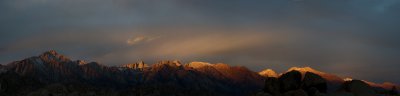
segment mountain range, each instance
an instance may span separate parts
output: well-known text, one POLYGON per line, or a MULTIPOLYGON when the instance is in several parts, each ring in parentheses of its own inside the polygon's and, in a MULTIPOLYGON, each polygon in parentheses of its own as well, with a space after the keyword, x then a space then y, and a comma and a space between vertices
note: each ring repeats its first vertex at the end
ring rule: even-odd
POLYGON ((267 69, 260 72, 254 72, 243 66, 231 66, 222 63, 212 64, 205 62, 191 62, 187 64, 183 64, 177 60, 170 60, 160 61, 154 64, 146 64, 142 60, 137 63, 115 66, 108 66, 94 62, 86 62, 82 60, 72 60, 67 57, 52 50, 39 55, 16 61, 3 65, 0 64, 0 95, 3 96, 133 96, 210 96, 245 96, 252 95, 275 96, 303 96, 301 92, 308 96, 320 96, 310 89, 315 89, 327 96, 334 93, 343 92, 357 96, 364 96, 355 94, 358 87, 353 90, 353 86, 363 86, 364 90, 371 89, 371 94, 384 94, 395 95, 400 87, 392 83, 387 83, 379 84, 363 80, 355 80, 348 78, 342 78, 333 74, 323 72, 307 67, 300 68, 298 67, 292 67, 286 72, 278 74, 271 69, 267 69), (302 91, 294 91, 292 90, 304 90, 302 91))

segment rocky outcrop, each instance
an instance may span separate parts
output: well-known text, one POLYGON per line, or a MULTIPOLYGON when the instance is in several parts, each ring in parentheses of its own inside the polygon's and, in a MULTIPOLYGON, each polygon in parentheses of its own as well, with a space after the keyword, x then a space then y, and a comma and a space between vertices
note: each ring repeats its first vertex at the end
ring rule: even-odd
POLYGON ((308 72, 310 72, 318 75, 327 80, 328 82, 341 84, 342 83, 345 81, 340 77, 332 74, 330 74, 316 70, 310 67, 293 67, 289 69, 288 72, 291 71, 295 70, 301 72, 304 78, 304 75, 308 72))
POLYGON ((303 82, 302 89, 306 90, 308 94, 312 94, 313 95, 319 93, 327 93, 327 81, 320 76, 316 74, 309 72, 307 72, 304 77, 303 82))
POLYGON ((63 55, 59 54, 54 50, 50 50, 50 51, 45 52, 41 55, 37 57, 41 58, 43 61, 54 62, 70 62, 71 60, 67 57, 63 55))
POLYGON ((182 66, 181 62, 177 60, 169 61, 171 60, 162 60, 164 61, 160 61, 157 63, 153 65, 156 65, 161 66, 162 65, 166 65, 175 67, 179 67, 182 66))
POLYGON ((271 77, 267 77, 265 81, 265 83, 263 91, 266 93, 268 93, 274 96, 278 96, 281 95, 280 88, 280 83, 278 79, 279 78, 271 77))
POLYGON ((327 90, 327 84, 325 79, 318 75, 310 72, 306 72, 304 77, 302 80, 302 76, 301 72, 294 70, 291 71, 286 73, 282 75, 278 78, 272 77, 267 77, 265 81, 264 92, 274 96, 320 96, 321 94, 325 94, 327 90))
POLYGON ((295 70, 296 71, 298 71, 302 73, 303 79, 305 75, 308 72, 316 74, 323 78, 327 81, 328 90, 326 91, 331 92, 335 92, 339 87, 340 89, 341 84, 344 83, 344 79, 343 79, 340 77, 336 75, 323 72, 316 70, 310 67, 294 67, 290 68, 287 72, 295 70))
POLYGON ((374 89, 366 83, 360 80, 353 80, 351 81, 346 81, 342 86, 340 90, 340 91, 344 91, 350 93, 351 93, 355 96, 377 96, 377 94, 376 94, 374 89))
POLYGON ((126 64, 121 66, 122 68, 126 68, 136 70, 144 70, 145 68, 149 68, 149 65, 146 64, 142 61, 139 62, 134 64, 126 64))
POLYGON ((281 75, 281 76, 277 78, 271 77, 267 77, 265 81, 265 86, 263 90, 265 94, 261 94, 261 92, 259 95, 282 96, 378 96, 378 94, 388 96, 395 96, 399 93, 396 92, 396 87, 394 87, 390 90, 380 91, 373 87, 372 87, 367 83, 365 81, 359 80, 347 79, 349 80, 343 83, 338 91, 330 92, 328 92, 328 81, 324 78, 318 74, 311 71, 306 71, 303 76, 301 72, 294 70, 288 72, 281 75))
POLYGON ((300 72, 298 71, 291 71, 289 72, 288 72, 279 77, 280 85, 280 89, 281 93, 284 93, 289 91, 294 90, 300 89, 301 82, 302 80, 302 76, 300 72))

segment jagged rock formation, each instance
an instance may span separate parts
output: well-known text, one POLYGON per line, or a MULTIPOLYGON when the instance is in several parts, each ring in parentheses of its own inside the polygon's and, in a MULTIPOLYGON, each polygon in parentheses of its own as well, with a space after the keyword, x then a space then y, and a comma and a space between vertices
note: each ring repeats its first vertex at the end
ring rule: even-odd
POLYGON ((259 75, 263 76, 264 77, 278 77, 278 74, 274 71, 271 69, 267 69, 265 70, 264 70, 260 72, 259 71, 259 75))
POLYGON ((149 67, 150 66, 146 64, 142 61, 139 62, 134 64, 126 64, 121 66, 122 68, 126 68, 136 70, 144 70, 144 69, 149 67))
POLYGON ((78 79, 78 76, 75 74, 79 74, 78 70, 75 69, 79 69, 79 65, 75 62, 72 61, 68 58, 64 56, 59 54, 53 50, 44 53, 38 56, 36 56, 19 61, 16 61, 9 64, 4 67, 8 70, 12 70, 18 74, 22 76, 25 76, 32 77, 39 80, 39 81, 48 82, 59 81, 73 79, 78 79))
POLYGON ((251 71, 244 67, 232 67, 225 64, 208 64, 211 66, 203 67, 196 67, 189 65, 191 64, 184 65, 179 61, 176 60, 172 61, 167 60, 156 63, 151 66, 146 66, 143 61, 135 64, 129 64, 117 67, 113 67, 107 66, 94 62, 87 63, 81 60, 73 61, 66 57, 54 51, 49 51, 37 56, 31 57, 23 60, 10 63, 4 66, 0 66, 0 70, 6 70, 7 75, 0 75, 0 91, 3 90, 5 96, 12 96, 17 94, 13 92, 24 95, 74 95, 78 94, 89 95, 102 95, 97 92, 109 92, 104 94, 112 94, 120 96, 129 96, 133 94, 138 95, 224 95, 241 95, 250 94, 262 88, 263 78, 256 73, 251 71), (19 82, 31 82, 36 81, 39 83, 9 83, 14 81, 19 82), (23 87, 28 89, 22 89, 16 89, 19 87, 23 87), (20 81, 25 79, 30 81, 20 81))
MULTIPOLYGON (((78 60, 74 61, 65 56, 59 54, 55 51, 51 50, 40 55, 17 61, 12 62, 6 65, 0 65, 0 96, 54 96, 58 95, 65 96, 67 95, 80 96, 132 96, 153 95, 157 96, 161 95, 204 96, 234 96, 253 95, 256 91, 264 90, 258 95, 271 96, 312 96, 329 95, 326 85, 332 82, 343 80, 344 79, 337 80, 337 76, 321 72, 308 67, 304 68, 292 68, 287 72, 279 76, 273 71, 268 69, 258 73, 252 71, 243 66, 231 66, 222 63, 214 64, 203 62, 192 62, 188 64, 184 64, 177 60, 166 60, 158 62, 149 66, 142 61, 134 64, 128 64, 120 66, 107 66, 94 62, 86 62, 82 60, 78 60)), ((351 95, 355 93, 359 94, 360 90, 366 90, 370 91, 369 87, 362 89, 357 89, 358 86, 365 87, 365 85, 357 83, 347 83, 343 85, 341 95, 332 95, 335 96, 340 96, 344 94, 351 95)), ((376 92, 380 94, 397 94, 395 86, 391 90, 387 90, 376 92)), ((392 85, 387 82, 386 85, 392 85)))
POLYGON ((160 61, 157 63, 153 65, 160 66, 167 65, 171 66, 178 67, 182 66, 181 62, 177 60, 172 61, 166 60, 162 60, 164 61, 160 61))

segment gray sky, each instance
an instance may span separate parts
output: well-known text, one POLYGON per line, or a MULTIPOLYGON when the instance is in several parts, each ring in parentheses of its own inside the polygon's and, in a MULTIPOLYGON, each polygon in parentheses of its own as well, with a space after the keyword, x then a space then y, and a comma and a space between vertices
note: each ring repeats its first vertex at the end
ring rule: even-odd
POLYGON ((400 83, 399 71, 400 53, 400 18, 400 0, 394 0, 0 0, 0 63, 4 64, 39 54, 45 51, 53 49, 74 59, 81 59, 89 61, 95 61, 108 65, 117 65, 135 62, 139 60, 143 60, 148 63, 153 63, 159 60, 172 59, 178 59, 185 62, 194 61, 202 61, 214 63, 220 62, 235 65, 245 66, 254 71, 259 71, 265 68, 270 68, 282 72, 293 66, 309 66, 316 69, 346 77, 350 77, 378 82, 390 81, 391 82, 400 83))

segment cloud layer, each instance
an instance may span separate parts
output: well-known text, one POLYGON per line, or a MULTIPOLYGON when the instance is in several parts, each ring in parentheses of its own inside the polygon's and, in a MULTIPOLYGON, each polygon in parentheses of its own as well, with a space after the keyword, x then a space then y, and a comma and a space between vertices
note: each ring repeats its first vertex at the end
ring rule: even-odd
POLYGON ((399 67, 400 47, 399 30, 400 18, 400 2, 396 0, 274 0, 254 0, 250 1, 236 0, 227 1, 205 0, 83 0, 1 0, 0 7, 0 63, 5 64, 12 61, 35 55, 47 50, 54 49, 75 59, 84 59, 90 61, 96 61, 110 65, 116 65, 144 60, 150 63, 165 59, 180 59, 184 61, 204 61, 214 63, 222 62, 234 65, 246 66, 255 71, 270 68, 283 71, 292 66, 310 66, 314 68, 341 75, 380 82, 387 81, 399 83, 400 79, 395 73, 400 73, 399 67))

